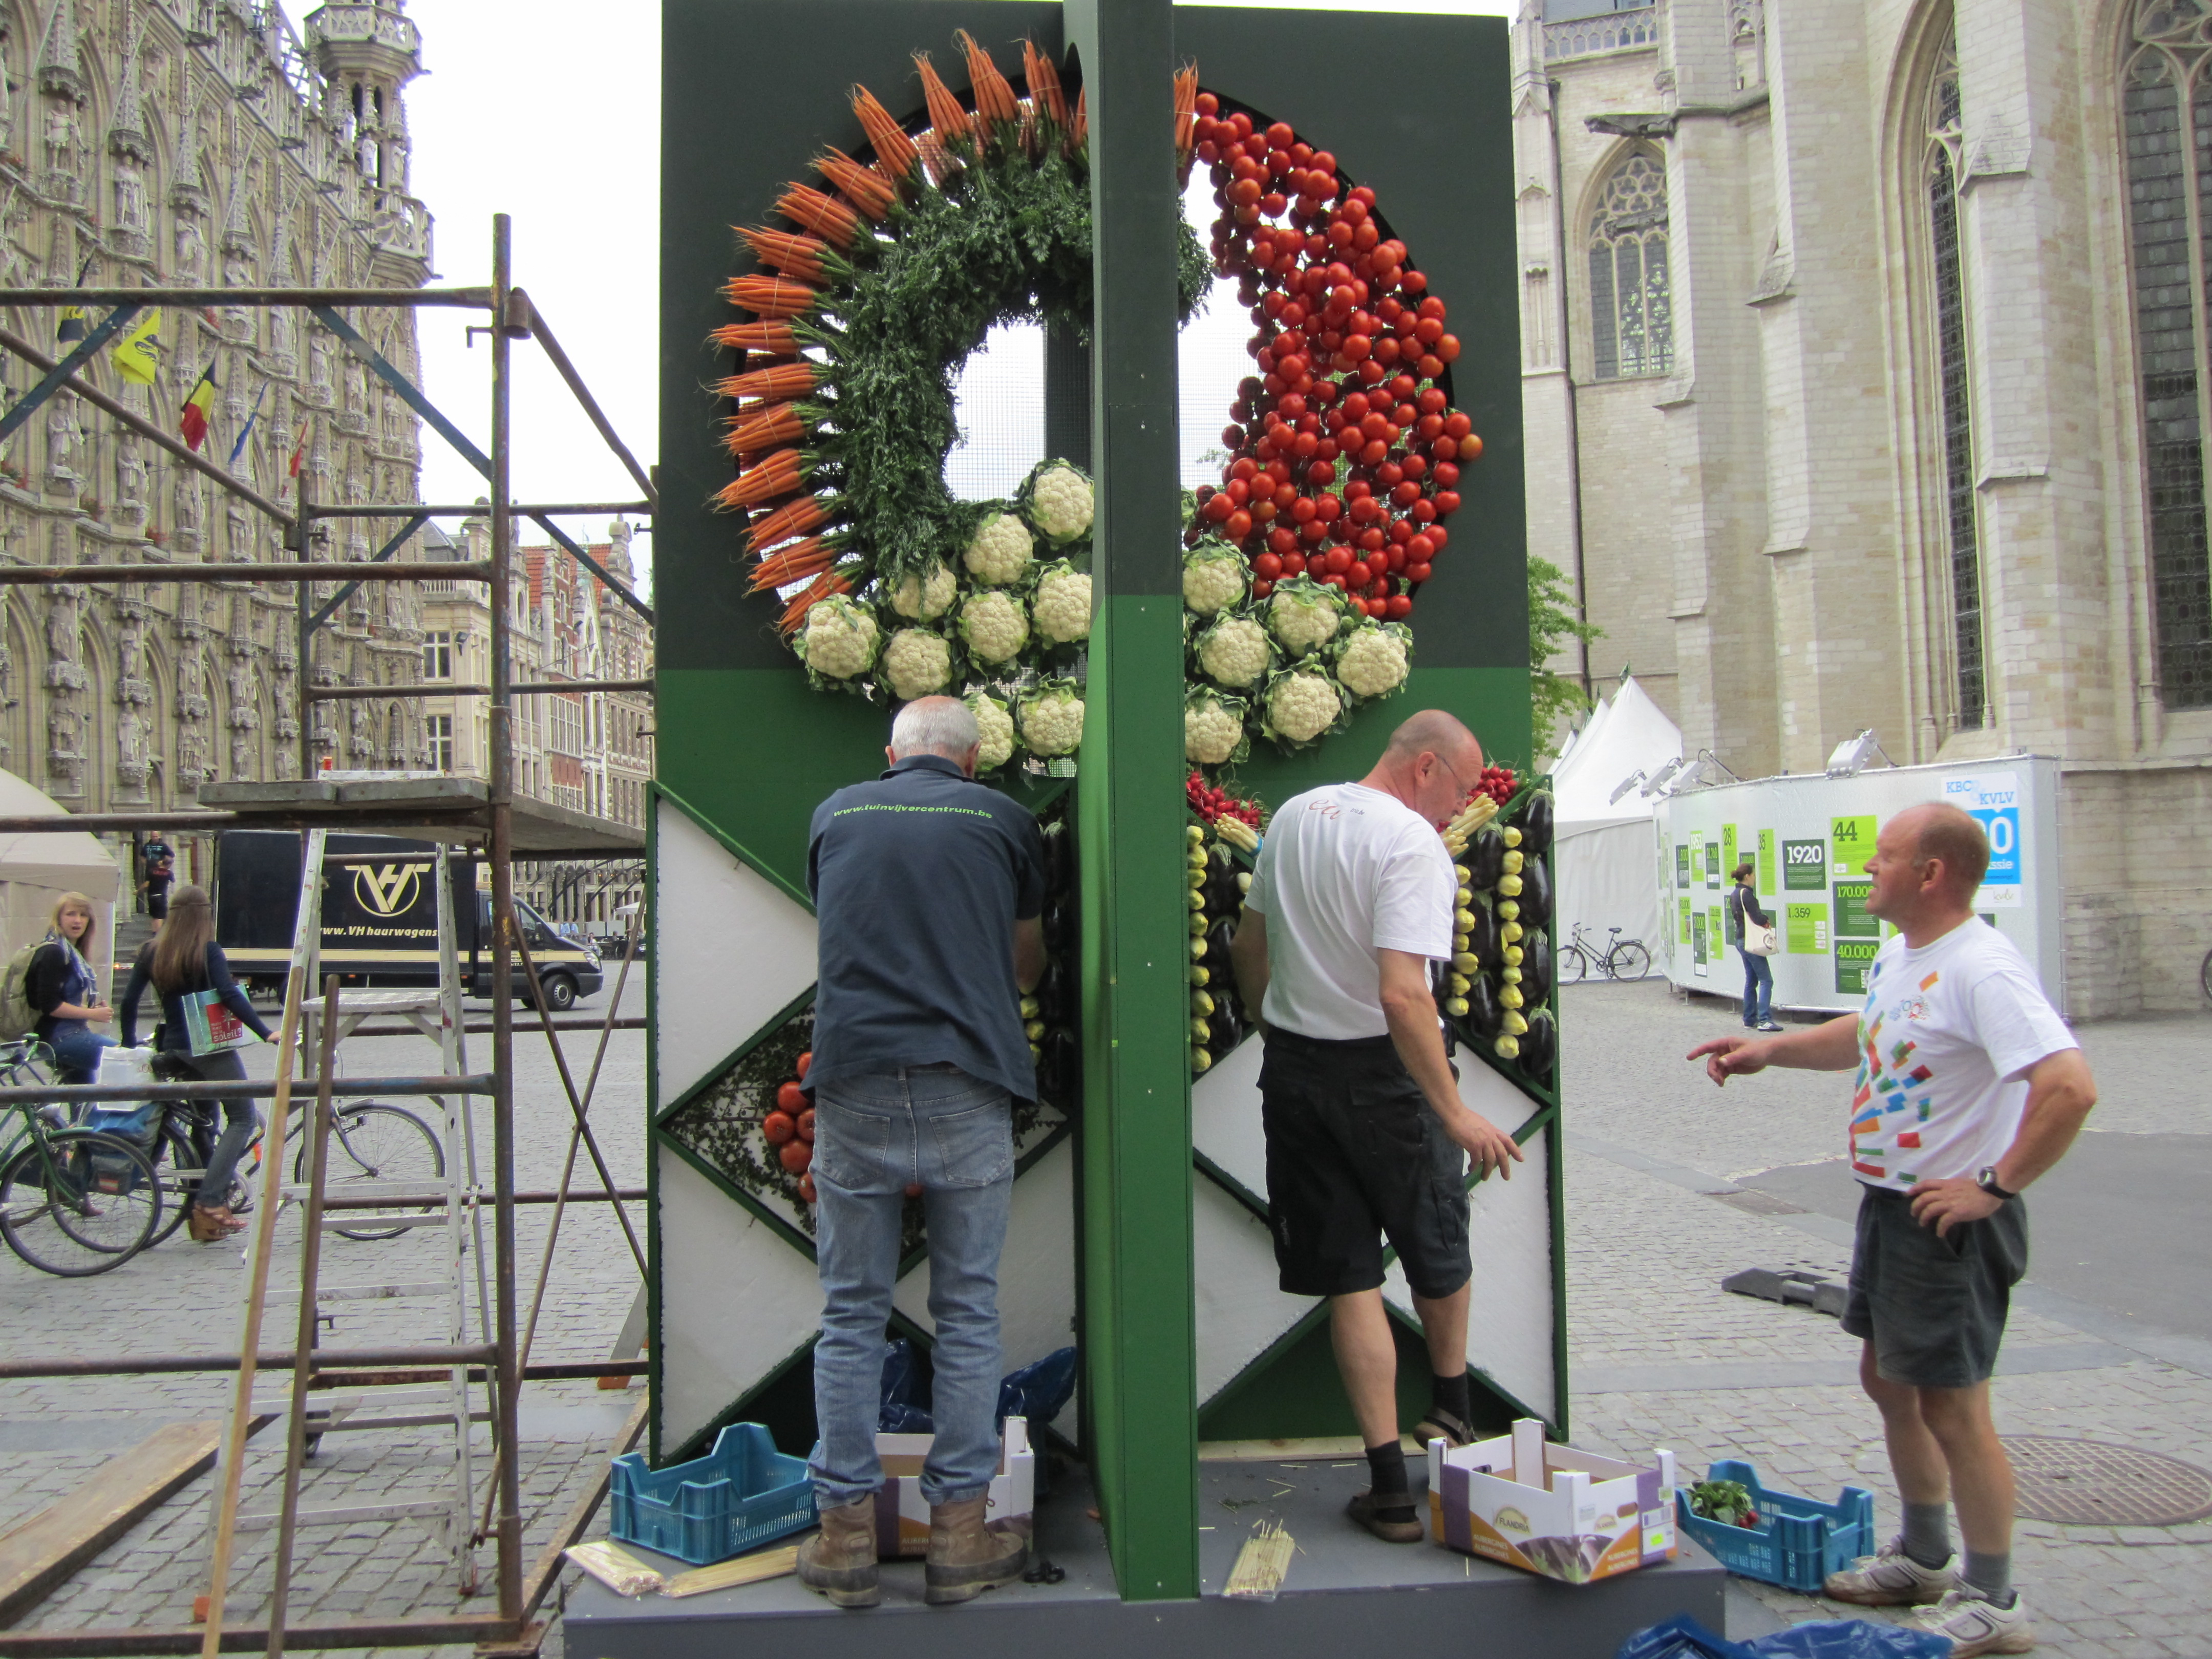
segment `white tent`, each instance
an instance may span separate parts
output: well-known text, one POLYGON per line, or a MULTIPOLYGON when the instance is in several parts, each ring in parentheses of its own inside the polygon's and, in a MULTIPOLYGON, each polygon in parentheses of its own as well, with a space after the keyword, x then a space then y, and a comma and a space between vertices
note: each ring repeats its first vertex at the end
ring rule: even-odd
MULTIPOLYGON (((0 960, 46 936, 53 905, 64 892, 78 891, 94 901, 100 951, 106 961, 112 961, 114 907, 124 882, 113 857, 92 834, 82 831, 65 832, 0 835, 0 960)), ((13 817, 64 812, 65 809, 43 792, 13 774, 0 769, 0 815, 13 817)))
POLYGON ((1645 942, 1656 957, 1664 923, 1656 863, 1654 811, 1658 797, 1643 795, 1639 783, 1616 801, 1610 799, 1620 786, 1639 772, 1648 778, 1682 754, 1680 729, 1629 678, 1609 702, 1601 702, 1554 769, 1555 822, 1554 873, 1559 937, 1564 944, 1579 921, 1601 949, 1611 927, 1645 942))

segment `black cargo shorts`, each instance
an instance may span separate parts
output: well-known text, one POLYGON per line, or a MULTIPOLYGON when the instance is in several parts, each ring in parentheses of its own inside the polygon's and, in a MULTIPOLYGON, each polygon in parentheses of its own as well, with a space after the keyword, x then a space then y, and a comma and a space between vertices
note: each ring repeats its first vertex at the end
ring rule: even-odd
POLYGON ((2027 1262, 2027 1219, 2024 1201, 2014 1197, 1982 1221, 1953 1224, 1943 1237, 1913 1218, 1911 1196, 1901 1191, 1863 1185, 1843 1329, 1873 1344, 1878 1374, 1886 1381, 1923 1388, 1963 1389, 1982 1382, 1991 1376, 2008 1313, 2009 1291, 2024 1275, 2027 1262))
POLYGON ((1335 1296, 1376 1289, 1385 1278, 1384 1237, 1397 1255, 1413 1291, 1427 1299, 1449 1296, 1471 1278, 1465 1152, 1445 1133, 1388 1036, 1350 1041, 1322 1041, 1270 1028, 1261 1077, 1271 1223, 1282 1291, 1298 1296, 1335 1296))

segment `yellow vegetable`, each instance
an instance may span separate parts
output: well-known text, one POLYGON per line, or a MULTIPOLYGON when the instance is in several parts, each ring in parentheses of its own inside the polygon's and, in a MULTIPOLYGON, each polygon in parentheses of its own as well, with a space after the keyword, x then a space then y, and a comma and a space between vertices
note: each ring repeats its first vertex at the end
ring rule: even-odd
POLYGON ((1207 919, 1202 910, 1189 916, 1189 931, 1194 936, 1201 936, 1208 931, 1207 919))
POLYGON ((1190 1023, 1192 1036, 1197 1043, 1203 1044, 1207 1039, 1210 1034, 1210 1029, 1206 1020, 1194 1018, 1190 1023))
POLYGON ((1194 848, 1202 844, 1205 839, 1205 830, 1200 825, 1192 824, 1186 827, 1187 840, 1194 848))
POLYGON ((1193 966, 1189 970, 1189 981, 1193 986, 1203 987, 1210 984, 1210 971, 1203 966, 1193 966))
POLYGON ((1454 864, 1453 872, 1459 884, 1464 887, 1471 882, 1471 871, 1469 867, 1460 864, 1454 864))
POLYGON ((1516 966, 1509 964, 1501 970, 1501 981, 1508 986, 1516 986, 1522 982, 1522 970, 1516 966))
POLYGON ((1248 872, 1240 872, 1236 878, 1237 889, 1240 893, 1249 892, 1252 881, 1252 874, 1248 872))
POLYGON ((1194 993, 1191 1001, 1191 1010, 1194 1015, 1203 1017, 1211 1015, 1215 1011, 1216 1004, 1208 993, 1202 991, 1194 993))
POLYGON ((1046 1027, 1042 1022, 1033 1020, 1027 1023, 1024 1027, 1025 1036, 1031 1043, 1040 1043, 1046 1034, 1046 1027))
POLYGON ((1194 1074, 1202 1074, 1209 1069, 1212 1063, 1211 1055, 1205 1048, 1193 1046, 1191 1063, 1194 1074))
POLYGON ((1458 890, 1455 895, 1455 904, 1463 908, 1470 904, 1473 896, 1472 888, 1463 884, 1458 890))
POLYGON ((1493 1043, 1493 1051, 1498 1057, 1510 1060, 1518 1057, 1518 1044, 1516 1037, 1510 1034, 1499 1036, 1493 1043))
POLYGON ((1499 894, 1509 899, 1516 898, 1522 890, 1522 882, 1518 875, 1509 874, 1501 877, 1497 890, 1499 894))
POLYGON ((1516 922, 1520 913, 1516 900, 1508 897, 1497 905, 1497 914, 1504 922, 1516 922))
POLYGON ((1455 930, 1462 932, 1471 933, 1476 921, 1471 910, 1462 907, 1455 912, 1454 921, 1455 930))
POLYGON ((1461 973, 1470 975, 1479 970, 1481 965, 1479 958, 1474 955, 1462 950, 1455 954, 1451 960, 1451 966, 1461 973))
POLYGON ((1452 997, 1446 1000, 1444 1008, 1445 1013, 1455 1018, 1465 1018, 1468 1012, 1468 1004, 1463 997, 1452 997))
POLYGON ((1448 992, 1454 997, 1464 997, 1471 987, 1471 981, 1466 975, 1456 971, 1447 975, 1446 985, 1448 992))
POLYGON ((1039 1014, 1041 1005, 1035 996, 1024 996, 1020 999, 1018 1011, 1020 1017, 1025 1020, 1035 1018, 1039 1014))
POLYGON ((1502 833, 1506 846, 1510 848, 1516 848, 1521 844, 1522 838, 1522 832, 1516 828, 1508 826, 1502 833))
POLYGON ((1504 869, 1505 873, 1518 875, 1524 866, 1524 855, 1516 851, 1510 851, 1504 855, 1504 869))
POLYGON ((1508 1010, 1504 1018, 1504 1027, 1506 1032, 1516 1036, 1525 1033, 1528 1029, 1526 1020, 1516 1012, 1508 1010))
POLYGON ((1525 930, 1516 921, 1508 921, 1501 929, 1501 937, 1507 945, 1516 944, 1525 936, 1525 930))
POLYGON ((1516 945, 1510 945, 1504 950, 1504 959, 1507 964, 1517 966, 1524 960, 1524 951, 1516 945))
POLYGON ((1190 953, 1194 961, 1202 959, 1207 953, 1207 940, 1202 937, 1193 937, 1190 942, 1190 953))
POLYGON ((1499 1000, 1502 1005, 1510 1009, 1517 1009, 1524 1006, 1524 1000, 1521 992, 1512 984, 1508 981, 1499 994, 1499 1000))

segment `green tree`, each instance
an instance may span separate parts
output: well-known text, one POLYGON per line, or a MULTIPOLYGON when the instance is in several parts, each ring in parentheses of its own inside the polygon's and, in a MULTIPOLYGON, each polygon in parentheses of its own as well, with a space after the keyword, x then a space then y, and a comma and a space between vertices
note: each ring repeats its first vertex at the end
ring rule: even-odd
POLYGON ((1603 630, 1578 617, 1562 569, 1533 553, 1528 559, 1532 711, 1532 729, 1539 752, 1552 753, 1553 736, 1561 721, 1589 708, 1591 700, 1577 680, 1551 671, 1546 664, 1570 639, 1588 642, 1602 636, 1603 630))

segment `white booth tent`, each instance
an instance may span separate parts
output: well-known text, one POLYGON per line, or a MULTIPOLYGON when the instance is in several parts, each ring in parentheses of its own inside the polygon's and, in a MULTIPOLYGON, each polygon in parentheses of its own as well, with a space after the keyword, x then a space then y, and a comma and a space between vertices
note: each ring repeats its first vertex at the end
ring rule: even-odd
MULTIPOLYGON (((122 877, 114 859, 93 835, 81 830, 48 833, 0 834, 0 961, 46 936, 53 905, 64 892, 76 891, 93 900, 99 932, 95 970, 113 959, 115 902, 122 890, 122 877)), ((43 792, 11 773, 0 769, 0 816, 15 817, 63 813, 66 810, 43 792)))
POLYGON ((1640 772, 1648 779, 1682 756, 1680 730, 1630 677, 1609 702, 1602 702, 1553 769, 1556 825, 1553 861, 1559 940, 1565 945, 1579 922, 1601 950, 1610 927, 1644 942, 1656 957, 1664 925, 1656 864, 1654 813, 1659 797, 1643 794, 1640 783, 1615 800, 1610 799, 1621 784, 1640 772))

